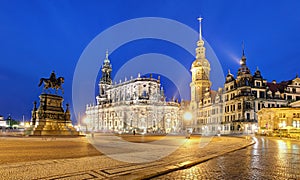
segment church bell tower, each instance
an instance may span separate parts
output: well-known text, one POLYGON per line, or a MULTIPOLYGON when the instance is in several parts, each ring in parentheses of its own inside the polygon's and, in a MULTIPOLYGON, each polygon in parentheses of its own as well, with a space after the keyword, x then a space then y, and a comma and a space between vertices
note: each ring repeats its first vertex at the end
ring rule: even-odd
POLYGON ((204 41, 202 38, 202 29, 201 25, 202 21, 203 18, 198 18, 199 22, 199 39, 197 42, 196 54, 196 58, 191 67, 192 77, 192 82, 190 83, 191 91, 191 103, 192 109, 196 109, 204 97, 204 94, 209 91, 211 87, 210 76, 210 70, 211 70, 209 61, 206 59, 205 52, 206 50, 204 46, 204 41))
POLYGON ((102 75, 99 84, 99 96, 97 96, 97 104, 100 104, 101 101, 105 101, 107 98, 106 92, 107 88, 111 86, 112 84, 111 74, 112 70, 112 66, 109 59, 108 58, 108 51, 106 51, 106 54, 104 62, 102 66, 101 72, 102 70, 102 75))

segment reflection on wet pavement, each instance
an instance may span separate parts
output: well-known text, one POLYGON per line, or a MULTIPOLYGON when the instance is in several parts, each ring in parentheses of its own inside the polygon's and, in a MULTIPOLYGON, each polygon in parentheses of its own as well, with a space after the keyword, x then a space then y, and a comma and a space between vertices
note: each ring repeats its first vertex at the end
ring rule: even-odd
POLYGON ((300 179, 300 141, 286 139, 282 139, 262 137, 254 137, 255 144, 247 148, 234 152, 228 154, 197 165, 190 168, 174 172, 161 176, 155 179, 300 179))

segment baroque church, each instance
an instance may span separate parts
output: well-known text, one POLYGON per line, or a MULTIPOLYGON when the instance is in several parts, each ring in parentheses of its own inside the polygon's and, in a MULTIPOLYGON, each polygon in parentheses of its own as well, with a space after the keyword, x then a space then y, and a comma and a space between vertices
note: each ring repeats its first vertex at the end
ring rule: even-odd
POLYGON ((108 57, 108 52, 106 52, 106 56, 101 70, 102 74, 99 84, 99 95, 96 97, 97 103, 96 105, 87 105, 86 110, 86 114, 89 120, 88 127, 90 130, 106 132, 120 132, 124 133, 128 132, 151 133, 176 133, 181 131, 182 126, 178 118, 179 103, 176 101, 166 101, 163 88, 160 83, 160 76, 156 80, 151 74, 149 78, 139 74, 137 78, 132 78, 123 82, 113 84, 111 76, 112 68, 110 61, 108 57))

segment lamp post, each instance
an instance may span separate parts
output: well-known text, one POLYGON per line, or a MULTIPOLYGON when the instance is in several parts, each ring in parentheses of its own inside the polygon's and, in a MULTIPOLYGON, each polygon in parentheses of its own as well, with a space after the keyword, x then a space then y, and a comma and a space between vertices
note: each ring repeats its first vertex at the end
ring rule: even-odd
MULTIPOLYGON (((186 121, 190 122, 192 119, 193 118, 192 113, 188 112, 186 112, 183 114, 183 118, 185 122, 186 121)), ((186 135, 186 138, 190 138, 191 132, 191 130, 186 127, 186 133, 185 131, 186 135)))
POLYGON ((183 115, 184 120, 190 121, 191 119, 192 121, 192 113, 188 112, 185 112, 183 115))
POLYGON ((85 117, 83 120, 84 123, 86 128, 85 129, 85 133, 86 135, 88 131, 88 127, 87 127, 90 120, 88 117, 85 117))

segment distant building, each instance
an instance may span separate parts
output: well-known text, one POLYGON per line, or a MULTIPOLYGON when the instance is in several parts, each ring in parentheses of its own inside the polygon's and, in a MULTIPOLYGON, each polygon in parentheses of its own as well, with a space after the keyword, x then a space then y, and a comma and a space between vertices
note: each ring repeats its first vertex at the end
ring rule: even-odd
POLYGON ((138 132, 164 132, 168 133, 181 131, 181 124, 178 117, 179 103, 175 101, 170 102, 166 101, 163 89, 160 83, 160 79, 154 79, 151 74, 150 77, 141 77, 139 74, 137 78, 130 78, 130 80, 126 80, 117 84, 113 84, 111 77, 112 67, 108 58, 108 54, 107 52, 102 69, 102 75, 99 84, 99 95, 96 97, 97 103, 96 105, 86 105, 86 122, 88 130, 99 131, 122 132, 130 132, 134 130, 138 132))
POLYGON ((3 116, 0 116, 0 128, 3 129, 1 128, 6 128, 7 126, 6 119, 5 121, 3 116))

